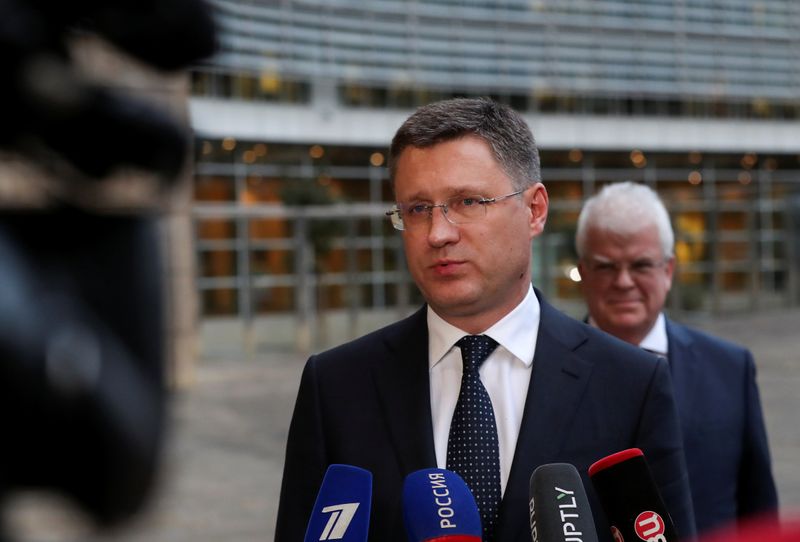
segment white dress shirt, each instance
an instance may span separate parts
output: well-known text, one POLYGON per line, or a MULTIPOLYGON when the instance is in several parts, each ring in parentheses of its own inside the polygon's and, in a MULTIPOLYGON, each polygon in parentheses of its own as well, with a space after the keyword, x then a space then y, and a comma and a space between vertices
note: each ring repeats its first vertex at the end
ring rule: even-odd
MULTIPOLYGON (((481 334, 492 337, 499 345, 480 367, 481 380, 491 399, 498 431, 499 452, 501 473, 501 492, 505 491, 522 419, 528 390, 540 319, 540 305, 531 286, 526 296, 516 308, 481 334)), ((451 421, 459 395, 463 366, 460 349, 454 346, 459 339, 469 334, 446 322, 428 306, 427 319, 429 335, 429 363, 431 406, 435 449, 438 468, 446 468, 447 446, 451 421)))
POLYGON ((659 313, 656 321, 651 329, 645 337, 640 343, 639 346, 644 349, 662 356, 666 358, 668 353, 668 342, 666 328, 665 318, 663 313, 659 313))
MULTIPOLYGON (((665 318, 663 313, 659 313, 658 317, 653 326, 638 346, 641 348, 657 354, 667 359, 668 351, 668 340, 666 330, 665 318)), ((595 320, 591 317, 587 320, 592 327, 599 328, 595 320)))

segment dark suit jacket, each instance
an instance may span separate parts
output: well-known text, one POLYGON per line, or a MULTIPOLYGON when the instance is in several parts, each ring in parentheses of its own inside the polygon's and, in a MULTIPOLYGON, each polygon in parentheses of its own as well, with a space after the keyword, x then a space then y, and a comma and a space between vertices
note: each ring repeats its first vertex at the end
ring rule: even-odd
POLYGON ((668 356, 682 428, 696 521, 698 532, 728 524, 746 516, 777 510, 777 494, 772 475, 767 438, 755 376, 755 366, 751 353, 745 349, 676 323, 667 319, 668 356))
MULTIPOLYGON (((528 497, 529 478, 536 466, 557 461, 574 464, 583 477, 601 540, 610 540, 610 531, 586 472, 591 462, 626 448, 642 448, 681 536, 693 534, 694 524, 681 436, 666 362, 566 316, 545 302, 537 291, 541 307, 541 319, 528 394, 510 476, 501 505, 495 540, 503 542, 529 542, 528 497)), ((373 497, 369 539, 374 542, 407 541, 401 513, 401 498, 404 476, 417 470, 436 466, 430 406, 426 313, 424 308, 408 318, 309 359, 304 370, 289 433, 275 542, 301 542, 326 467, 333 462, 359 466, 373 472, 373 497)))

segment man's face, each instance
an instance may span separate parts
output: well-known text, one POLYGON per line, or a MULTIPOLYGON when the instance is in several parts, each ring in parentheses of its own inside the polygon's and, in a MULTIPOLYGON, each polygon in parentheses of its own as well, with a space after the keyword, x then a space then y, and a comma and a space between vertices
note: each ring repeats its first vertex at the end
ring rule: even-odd
POLYGON ((651 329, 663 307, 671 285, 674 266, 674 258, 664 259, 656 226, 651 224, 630 235, 621 235, 593 227, 587 231, 585 254, 579 265, 583 292, 586 299, 590 315, 601 329, 637 346, 651 329))
MULTIPOLYGON (((547 194, 543 185, 538 183, 520 194, 485 206, 485 215, 473 223, 453 224, 445 218, 442 207, 433 209, 431 218, 403 231, 403 239, 410 272, 426 300, 434 311, 448 322, 470 333, 482 332, 513 309, 526 295, 530 281, 531 240, 543 230, 547 212, 547 194)), ((477 136, 467 136, 425 148, 409 147, 402 151, 396 163, 395 188, 397 202, 401 204, 440 204, 455 196, 481 196, 491 198, 507 195, 515 191, 509 178, 495 160, 487 143, 477 136)))

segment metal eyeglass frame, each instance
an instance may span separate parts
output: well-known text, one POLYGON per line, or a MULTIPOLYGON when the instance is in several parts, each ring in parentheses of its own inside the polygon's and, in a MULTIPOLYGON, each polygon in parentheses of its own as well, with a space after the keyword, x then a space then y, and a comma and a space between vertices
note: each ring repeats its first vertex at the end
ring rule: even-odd
MULTIPOLYGON (((454 225, 468 223, 470 222, 456 222, 451 219, 448 214, 448 202, 456 199, 477 198, 476 203, 483 205, 494 203, 523 193, 526 190, 522 189, 506 195, 489 198, 485 198, 479 195, 465 196, 456 196, 449 198, 443 203, 426 205, 422 206, 427 213, 428 219, 432 218, 432 213, 435 208, 441 208, 444 216, 448 222, 454 225)), ((406 230, 405 223, 402 217, 400 204, 396 204, 393 210, 385 212, 386 216, 390 217, 392 225, 396 230, 402 231, 406 230)))

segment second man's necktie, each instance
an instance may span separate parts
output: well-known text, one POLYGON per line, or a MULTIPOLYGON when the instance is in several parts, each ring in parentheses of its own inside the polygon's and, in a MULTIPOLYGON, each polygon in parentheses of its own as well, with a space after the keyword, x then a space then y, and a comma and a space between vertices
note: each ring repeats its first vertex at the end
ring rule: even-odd
POLYGON ((490 542, 493 538, 501 496, 499 451, 497 429, 491 400, 480 379, 479 367, 498 345, 492 338, 482 335, 477 336, 465 336, 455 344, 460 347, 463 363, 463 371, 460 391, 450 428, 447 450, 447 468, 459 474, 465 481, 475 497, 481 516, 484 542, 490 542))

